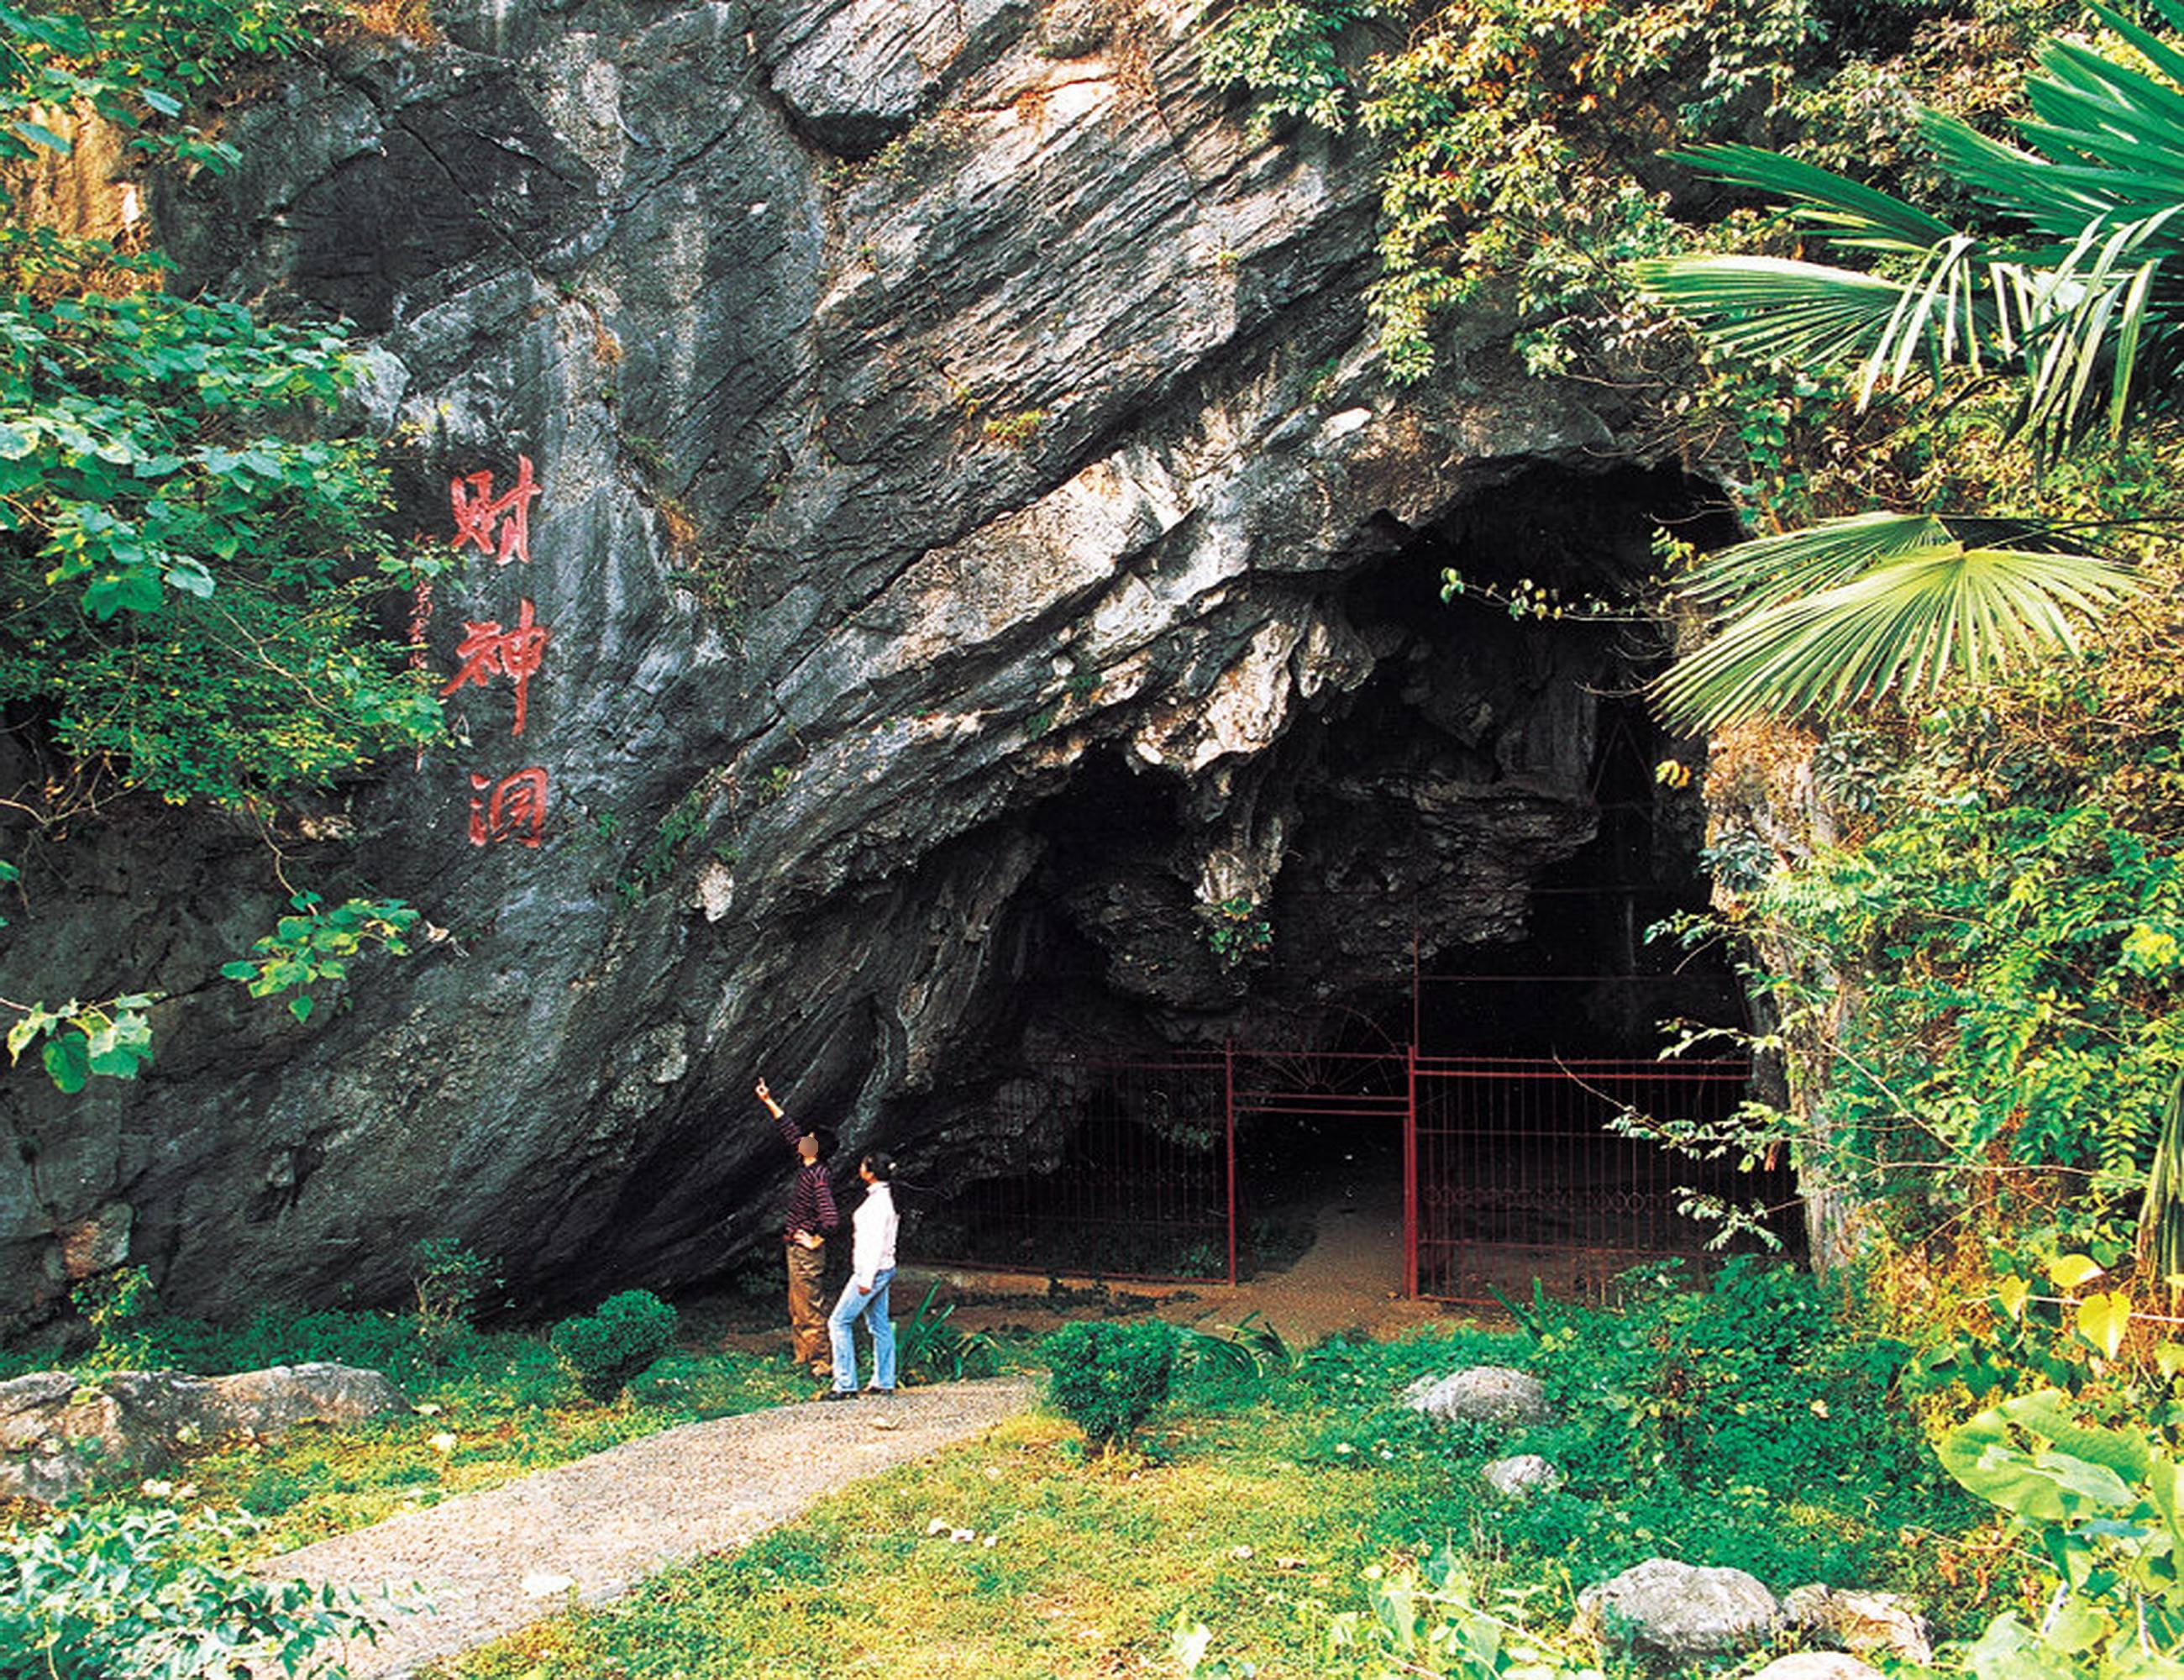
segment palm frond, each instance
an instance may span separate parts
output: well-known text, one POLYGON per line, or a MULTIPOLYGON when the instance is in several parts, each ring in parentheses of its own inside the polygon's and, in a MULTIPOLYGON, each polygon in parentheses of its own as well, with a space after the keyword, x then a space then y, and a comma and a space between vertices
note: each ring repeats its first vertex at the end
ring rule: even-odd
POLYGON ((1683 598, 1714 609, 1734 603, 1741 613, 1761 610, 1785 600, 1823 591, 1864 575, 1878 565, 1954 541, 1950 527, 1936 515, 1878 511, 1826 520, 1796 531, 1742 542, 1706 556, 1678 581, 1677 592, 1683 598))
MULTIPOLYGON (((2080 625, 2131 591, 2130 576, 2107 562, 2086 555, 1968 546, 1953 538, 1890 554, 1858 577, 1736 615, 1716 638, 1665 672, 1652 688, 1656 705, 1671 726, 1699 733, 1753 715, 1791 716, 1889 694, 1914 696, 1952 676, 1992 680, 2038 658, 2078 652, 2080 625)), ((1786 565, 1797 565, 1797 535, 1773 540, 1786 565)), ((1878 523, 1871 535, 1877 544, 1886 540, 1878 523)))
MULTIPOLYGON (((1736 355, 1830 365, 1891 353, 1902 339, 1908 314, 1918 307, 1924 288, 1851 270, 1770 257, 1706 256, 1652 260, 1632 265, 1630 274, 1640 291, 1687 315, 1718 346, 1736 355)), ((1953 320, 1943 324, 1961 332, 1962 324, 1953 320)))
POLYGON ((1980 199, 2003 214, 2053 236, 2074 237, 2088 220, 2115 209, 2116 200, 2103 184, 2078 181, 2053 160, 1984 136, 1956 118, 1923 109, 1919 114, 1919 135, 1948 174, 1969 186, 1980 199))
POLYGON ((1799 225, 1838 245, 1876 251, 1923 253, 1957 231, 1947 224, 1905 201, 1802 160, 1748 145, 1715 143, 1694 147, 1673 155, 1715 179, 1789 200, 1799 208, 1799 225))

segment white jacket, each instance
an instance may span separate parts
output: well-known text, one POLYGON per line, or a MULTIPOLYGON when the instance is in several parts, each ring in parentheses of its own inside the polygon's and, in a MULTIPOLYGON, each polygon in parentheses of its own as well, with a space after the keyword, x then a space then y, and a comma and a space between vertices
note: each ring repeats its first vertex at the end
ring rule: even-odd
POLYGON ((867 1185, 866 1197, 853 1215, 853 1283, 860 1291, 870 1293, 880 1271, 891 1270, 896 1266, 896 1246, 899 1221, 889 1186, 883 1182, 867 1185))

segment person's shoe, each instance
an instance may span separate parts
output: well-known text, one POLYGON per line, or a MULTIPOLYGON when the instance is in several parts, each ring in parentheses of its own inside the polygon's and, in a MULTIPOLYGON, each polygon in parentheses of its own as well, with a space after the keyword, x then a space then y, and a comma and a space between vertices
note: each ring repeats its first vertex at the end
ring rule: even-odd
POLYGON ((860 1397, 857 1390, 829 1388, 816 1397, 820 1401, 829 1402, 854 1401, 860 1397))
POLYGON ((865 1394, 884 1398, 892 1398, 897 1390, 892 1387, 884 1388, 875 1385, 869 1385, 862 1391, 865 1394))

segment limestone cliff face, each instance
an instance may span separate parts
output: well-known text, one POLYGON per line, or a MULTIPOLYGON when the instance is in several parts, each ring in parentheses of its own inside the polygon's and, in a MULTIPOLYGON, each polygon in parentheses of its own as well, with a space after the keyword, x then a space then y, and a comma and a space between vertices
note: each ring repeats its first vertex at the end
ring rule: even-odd
POLYGON ((354 318, 371 347, 354 424, 393 440, 405 524, 464 561, 412 614, 448 694, 453 741, 293 817, 276 837, 289 877, 408 898, 448 934, 409 960, 360 965, 339 1009, 299 1026, 213 977, 284 902, 265 837, 191 814, 142 812, 38 854, 0 955, 0 982, 165 988, 155 1068, 67 1100, 12 1075, 0 1152, 0 1299, 31 1310, 122 1256, 148 1266, 172 1305, 230 1314, 258 1299, 389 1299, 417 1238, 460 1236, 541 1299, 691 1277, 770 1237, 779 1146, 748 1099, 761 1071, 796 1109, 943 1177, 1007 1160, 1011 1142, 978 1124, 986 1095, 1059 1047, 1311 1033, 1402 982, 1415 933, 1429 952, 1512 936, 1536 876, 1590 838, 1598 695, 1629 674, 1610 636, 1440 606, 1440 565, 1576 582, 1642 567, 1645 533, 1679 487, 1623 462, 1602 393, 1527 380, 1483 331, 1427 387, 1397 392, 1379 379, 1357 299, 1370 275, 1374 197, 1362 146, 1311 131, 1262 141, 1201 71, 1196 6, 969 0, 456 0, 443 43, 330 46, 229 115, 242 170, 150 196, 187 283, 354 318), (1241 900, 1268 922, 1272 949, 1228 967, 1206 938, 1212 907, 1241 900))

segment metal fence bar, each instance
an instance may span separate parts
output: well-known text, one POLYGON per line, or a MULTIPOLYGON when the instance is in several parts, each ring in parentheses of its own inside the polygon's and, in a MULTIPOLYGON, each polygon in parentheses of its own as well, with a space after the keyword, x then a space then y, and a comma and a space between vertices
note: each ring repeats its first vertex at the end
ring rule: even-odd
POLYGON ((1719 1120, 1741 1098, 1750 1071, 1744 1062, 1529 1061, 1513 1058, 1418 1056, 1413 1062, 1418 1092, 1412 1123, 1418 1182, 1412 1203, 1418 1254, 1415 1292, 1468 1301, 1486 1297, 1458 1286, 1463 1276, 1509 1271, 1529 1259, 1562 1280, 1657 1255, 1697 1255, 1708 1233, 1677 1206, 1678 1178, 1717 1191, 1732 1188, 1723 1169, 1677 1160, 1656 1145, 1608 1131, 1607 1121, 1624 1110, 1719 1120))
POLYGON ((1240 1221, 1236 1126, 1235 1049, 1233 1042, 1224 1046, 1224 1123, 1227 1216, 1227 1281, 1233 1288, 1239 1277, 1238 1245, 1240 1221))
POLYGON ((1404 1286, 1406 1298, 1416 1299, 1419 1293, 1419 1184, 1418 1142, 1418 1056, 1415 1043, 1406 1049, 1406 1103, 1403 1118, 1402 1167, 1403 1177, 1404 1286))

